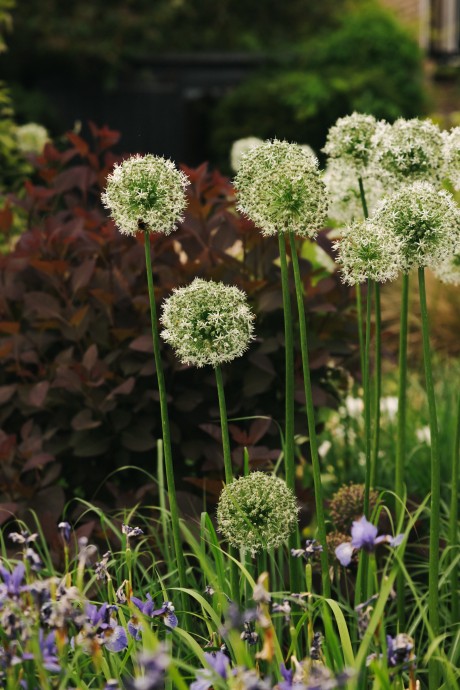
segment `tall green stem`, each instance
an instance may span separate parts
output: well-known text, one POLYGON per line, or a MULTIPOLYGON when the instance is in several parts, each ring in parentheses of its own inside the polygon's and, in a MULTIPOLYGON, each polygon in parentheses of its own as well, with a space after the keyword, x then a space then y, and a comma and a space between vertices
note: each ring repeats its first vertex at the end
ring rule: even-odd
POLYGON ((361 374, 362 380, 364 380, 364 370, 365 366, 364 359, 364 342, 363 319, 362 294, 361 290, 361 286, 358 282, 355 286, 356 303, 357 313, 358 336, 361 374))
MULTIPOLYGON (((438 637, 440 628, 439 621, 439 559, 440 537, 440 465, 437 418, 431 362, 431 355, 429 337, 429 326, 426 293, 424 268, 419 266, 418 273, 421 315, 423 351, 431 437, 431 508, 429 554, 429 580, 428 603, 428 618, 434 637, 438 637)), ((439 690, 439 665, 436 661, 431 659, 429 663, 429 690, 439 690)))
POLYGON ((370 486, 374 487, 376 483, 380 444, 380 407, 382 380, 381 341, 381 311, 380 288, 380 284, 374 281, 374 298, 375 324, 374 345, 375 349, 374 370, 373 410, 373 442, 370 475, 370 486))
MULTIPOLYGON (((406 410, 407 388, 407 350, 408 328, 409 282, 409 273, 404 273, 402 277, 402 288, 400 322, 399 355, 398 406, 395 475, 395 493, 396 497, 395 508, 397 531, 401 530, 404 511, 404 470, 406 446, 406 410)), ((405 580, 402 570, 397 576, 397 601, 398 621, 401 631, 405 631, 405 599, 404 592, 405 580)))
MULTIPOLYGON (((220 366, 215 366, 215 372, 218 394, 221 425, 222 444, 224 460, 225 482, 227 485, 233 481, 233 475, 230 443, 228 429, 227 411, 225 397, 221 368, 220 366)), ((235 562, 230 559, 230 578, 231 596, 236 603, 239 599, 238 569, 235 562)), ((239 556, 238 550, 230 546, 230 554, 238 560, 239 556)))
POLYGON ((281 275, 284 318, 285 348, 285 439, 284 456, 286 483, 291 490, 295 489, 294 432, 294 356, 293 333, 292 314, 290 296, 288 270, 286 254, 286 246, 284 233, 278 232, 281 275))
MULTIPOLYGON (((167 484, 175 554, 181 588, 186 588, 188 584, 186 576, 186 568, 180 532, 179 518, 175 487, 173 462, 172 458, 171 443, 166 391, 160 348, 160 341, 157 322, 157 314, 154 290, 149 233, 145 230, 144 239, 147 280, 150 305, 153 347, 159 394, 164 454, 167 484)), ((186 611, 185 595, 181 592, 182 609, 186 611)))
POLYGON ((289 235, 297 301, 299 320, 302 364, 309 436, 314 482, 315 498, 319 540, 322 547, 321 557, 323 592, 324 597, 330 597, 330 585, 324 510, 323 493, 321 478, 321 470, 318 452, 314 408, 312 394, 309 361, 307 328, 304 305, 303 290, 294 236, 291 231, 289 235))
POLYGON ((371 455, 372 445, 371 412, 370 367, 370 351, 371 329, 372 295, 372 281, 368 278, 367 285, 366 327, 365 336, 365 359, 364 380, 363 384, 364 390, 364 410, 365 432, 365 480, 364 503, 364 513, 367 519, 369 516, 370 490, 371 482, 371 455))
POLYGON ((218 394, 220 416, 221 424, 222 442, 224 461, 225 481, 227 485, 233 481, 233 474, 229 436, 225 396, 221 369, 220 365, 215 367, 215 372, 218 394))
MULTIPOLYGON (((294 346, 292 316, 285 237, 283 232, 278 232, 283 304, 284 316, 285 350, 285 425, 284 456, 286 484, 294 492, 295 490, 294 410, 294 346)), ((301 573, 301 562, 297 559, 291 559, 291 567, 289 568, 291 593, 300 591, 301 573)), ((297 548, 301 544, 298 530, 291 535, 289 542, 289 548, 297 548)))
MULTIPOLYGON (((451 499, 449 521, 449 541, 452 555, 452 559, 457 557, 458 546, 459 542, 458 536, 458 509, 459 487, 460 439, 460 396, 459 394, 457 405, 457 412, 455 420, 455 429, 452 466, 451 495, 451 499)), ((458 565, 452 569, 451 578, 451 618, 453 626, 457 625, 460 618, 459 583, 459 572, 458 565)))

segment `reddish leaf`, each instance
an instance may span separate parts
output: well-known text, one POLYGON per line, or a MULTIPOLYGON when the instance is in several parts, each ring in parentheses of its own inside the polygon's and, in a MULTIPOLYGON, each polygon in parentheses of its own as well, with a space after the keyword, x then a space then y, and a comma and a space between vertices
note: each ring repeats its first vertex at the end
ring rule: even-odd
POLYGON ((4 404, 10 400, 13 396, 17 388, 17 384, 14 384, 10 385, 0 386, 0 405, 4 404))
POLYGON ((10 230, 13 222, 13 214, 10 207, 8 200, 4 207, 0 211, 0 231, 7 234, 10 230))
POLYGON ((23 473, 29 471, 33 469, 40 469, 49 463, 54 461, 55 457, 48 453, 40 453, 30 457, 22 468, 21 472, 23 473))
POLYGON ((69 322, 73 326, 77 327, 80 325, 87 314, 89 307, 88 303, 75 311, 72 315, 69 322))
POLYGON ((0 525, 16 515, 19 508, 19 504, 15 502, 5 502, 0 504, 0 525))
POLYGON ((84 355, 82 362, 83 366, 89 371, 91 371, 96 363, 98 359, 98 349, 96 344, 92 344, 87 350, 84 355))
POLYGON ((50 385, 49 381, 43 381, 33 386, 29 393, 28 401, 30 405, 37 407, 42 407, 49 389, 50 385))
POLYGON ((70 131, 66 133, 68 139, 73 145, 81 156, 84 157, 89 153, 89 147, 86 141, 76 134, 75 132, 70 131))
POLYGON ((50 275, 62 275, 66 273, 69 267, 68 262, 62 260, 46 261, 41 260, 37 259, 33 259, 28 263, 32 266, 41 272, 50 275))
POLYGON ((136 351, 149 353, 153 353, 153 344, 151 335, 142 335, 135 339, 129 344, 129 348, 136 351))
POLYGON ((118 386, 110 392, 106 399, 108 400, 112 399, 115 395, 129 395, 133 391, 135 384, 135 378, 131 376, 124 382, 118 386))
POLYGON ((102 422, 93 419, 92 415, 92 411, 88 409, 85 409, 80 412, 72 419, 71 424, 72 428, 77 431, 96 428, 101 426, 102 422))
POLYGON ((20 323, 18 322, 4 321, 0 321, 0 332, 3 333, 14 334, 19 332, 20 328, 20 323))

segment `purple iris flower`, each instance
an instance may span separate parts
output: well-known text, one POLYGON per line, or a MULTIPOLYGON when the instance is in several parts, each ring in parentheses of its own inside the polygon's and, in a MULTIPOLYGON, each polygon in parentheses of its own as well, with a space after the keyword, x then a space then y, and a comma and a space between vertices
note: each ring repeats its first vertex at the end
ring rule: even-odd
POLYGON ((61 671, 61 667, 59 663, 56 642, 56 632, 53 630, 46 636, 41 628, 39 634, 39 643, 43 658, 43 665, 46 670, 52 673, 58 673, 61 671))
POLYGON ((351 532, 352 539, 351 542, 345 542, 341 544, 335 549, 335 553, 342 566, 348 566, 351 562, 354 550, 364 549, 367 552, 372 552, 379 543, 388 543, 390 546, 395 547, 401 544, 404 538, 404 534, 400 534, 395 537, 388 535, 383 535, 377 536, 378 528, 368 521, 364 515, 360 519, 353 522, 351 532))
POLYGON ((165 672, 169 664, 170 660, 164 645, 160 644, 154 652, 145 652, 138 655, 137 661, 144 674, 136 678, 128 679, 123 679, 123 686, 124 690, 164 690, 165 686, 165 672))
POLYGON ((14 569, 11 573, 2 566, 0 566, 0 574, 3 578, 3 582, 0 586, 0 602, 7 596, 18 597, 22 590, 21 584, 24 578, 25 572, 25 566, 21 561, 14 569))
POLYGON ((229 659, 225 653, 218 651, 219 652, 207 653, 203 653, 207 664, 212 668, 200 669, 196 671, 196 680, 190 684, 190 690, 208 690, 212 687, 215 676, 218 675, 223 679, 227 679, 227 670, 230 663, 229 659))
MULTIPOLYGON (((171 601, 164 601, 162 607, 158 609, 153 608, 155 605, 149 592, 147 595, 146 602, 136 597, 131 597, 131 600, 143 615, 153 618, 162 616, 166 626, 172 629, 178 626, 178 620, 175 614, 175 609, 171 601)), ((133 615, 128 623, 128 632, 137 640, 141 639, 141 625, 139 620, 133 615)))
POLYGON ((128 645, 128 641, 125 629, 121 626, 117 625, 116 619, 112 616, 112 612, 117 610, 116 606, 110 605, 105 603, 99 608, 91 604, 87 604, 85 610, 88 621, 93 628, 97 630, 99 643, 102 644, 110 651, 115 652, 123 651, 128 645))
POLYGON ((393 668, 401 665, 404 669, 409 664, 415 662, 415 657, 413 653, 414 645, 413 639, 405 633, 398 633, 395 638, 393 638, 387 634, 387 653, 388 665, 393 668))
POLYGON ((71 530, 71 526, 68 522, 64 521, 63 521, 58 524, 58 529, 65 544, 69 545, 70 543, 71 530))

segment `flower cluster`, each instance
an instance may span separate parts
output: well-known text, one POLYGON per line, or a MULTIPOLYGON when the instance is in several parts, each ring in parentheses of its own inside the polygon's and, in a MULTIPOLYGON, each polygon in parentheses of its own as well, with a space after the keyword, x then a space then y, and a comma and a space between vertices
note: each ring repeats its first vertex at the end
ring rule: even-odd
POLYGON ((317 160, 309 153, 304 151, 301 146, 284 141, 273 140, 251 149, 241 160, 240 167, 234 181, 238 199, 238 209, 258 226, 264 235, 273 235, 279 232, 292 232, 302 237, 314 237, 325 220, 327 209, 327 197, 324 184, 320 178, 317 160))
POLYGON ((404 539, 404 534, 400 534, 395 537, 388 535, 383 535, 377 536, 379 530, 367 520, 364 515, 358 520, 354 521, 351 530, 352 542, 345 542, 341 544, 336 548, 335 553, 342 566, 348 566, 351 562, 354 551, 361 549, 368 552, 372 552, 378 544, 386 543, 393 547, 400 545, 404 539))
POLYGON ((50 139, 48 132, 42 125, 35 123, 27 123, 27 124, 17 127, 15 131, 15 135, 18 147, 21 152, 39 154, 43 151, 45 145, 50 139))
POLYGON ((111 215, 122 233, 132 235, 143 229, 152 232, 158 232, 168 235, 177 227, 177 223, 182 220, 186 204, 185 190, 189 183, 187 176, 176 168, 171 161, 155 155, 135 155, 116 165, 112 173, 108 176, 106 190, 102 197, 103 205, 111 211, 111 215))
POLYGON ((197 278, 188 286, 176 289, 170 297, 164 301, 161 322, 165 328, 160 335, 172 346, 181 362, 199 367, 206 365, 216 366, 231 361, 244 353, 253 337, 253 324, 254 316, 247 302, 245 293, 233 286, 227 286, 223 284, 197 278))
POLYGON ((253 472, 230 483, 222 490, 217 509, 217 518, 219 530, 231 545, 248 551, 253 555, 263 549, 277 548, 284 543, 297 524, 299 508, 295 496, 283 480, 272 475, 261 472, 253 472))
POLYGON ((412 267, 435 266, 460 250, 460 210, 451 195, 446 190, 439 191, 428 182, 415 182, 383 200, 372 217, 372 225, 376 233, 386 233, 394 237, 394 264, 399 263, 402 271, 409 271, 412 267))
POLYGON ((251 136, 234 141, 231 148, 230 157, 230 161, 231 167, 236 173, 239 169, 242 157, 249 151, 253 148, 259 146, 263 144, 263 140, 259 138, 251 136))
POLYGON ((451 129, 449 133, 443 133, 444 149, 445 174, 446 178, 450 181, 453 187, 457 192, 460 188, 460 127, 456 127, 451 129))
POLYGON ((338 119, 335 125, 331 127, 328 133, 325 147, 321 150, 331 159, 338 159, 350 168, 350 173, 355 172, 355 176, 362 175, 369 164, 374 149, 373 140, 377 125, 376 119, 371 115, 354 112, 350 115, 338 119))
POLYGON ((440 281, 444 283, 457 286, 460 285, 460 253, 457 253, 440 262, 435 266, 433 268, 433 272, 440 281))
POLYGON ((370 279, 380 283, 393 280, 397 277, 401 264, 394 258, 399 256, 399 251, 402 245, 402 240, 394 235, 383 223, 379 224, 367 220, 360 222, 355 222, 346 228, 340 240, 335 242, 333 246, 337 254, 337 260, 341 267, 342 278, 343 282, 352 285, 365 282, 370 279))
POLYGON ((409 181, 428 181, 438 186, 444 174, 444 144, 442 135, 438 126, 430 120, 421 120, 416 118, 408 120, 401 118, 390 124, 383 122, 379 122, 373 139, 374 153, 373 164, 376 168, 378 175, 382 177, 388 185, 392 186, 409 181))

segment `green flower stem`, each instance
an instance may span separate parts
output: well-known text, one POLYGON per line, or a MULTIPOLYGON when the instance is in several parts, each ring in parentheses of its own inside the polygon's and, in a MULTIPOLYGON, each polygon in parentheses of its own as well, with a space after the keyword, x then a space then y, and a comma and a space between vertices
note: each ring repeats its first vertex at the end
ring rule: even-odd
POLYGON ((380 288, 380 284, 374 281, 375 323, 374 348, 375 346, 374 374, 373 425, 373 442, 370 475, 370 485, 373 489, 376 483, 377 470, 380 442, 380 405, 382 381, 381 342, 381 311, 380 288))
MULTIPOLYGON (((161 358, 160 343, 157 321, 157 316, 153 280, 149 233, 144 231, 144 241, 147 279, 150 305, 153 346, 160 402, 163 444, 168 494, 175 554, 178 571, 180 587, 185 589, 188 585, 186 574, 186 568, 180 532, 179 518, 175 487, 173 462, 172 457, 170 431, 165 382, 161 358)), ((181 591, 181 600, 183 611, 187 611, 185 597, 181 591)))
POLYGON ((358 336, 361 374, 362 380, 364 379, 364 370, 365 366, 364 359, 364 342, 363 319, 362 294, 361 290, 361 286, 358 282, 355 286, 356 303, 357 313, 358 336))
MULTIPOLYGON (((406 413, 407 391, 407 350, 408 328, 409 282, 409 273, 403 273, 402 280, 401 311, 400 318, 399 359, 398 402, 397 434, 395 470, 395 493, 396 497, 395 508, 396 522, 398 526, 396 532, 401 531, 404 512, 404 470, 406 446, 406 413)), ((401 632, 405 630, 405 599, 404 594, 405 580, 402 570, 397 576, 397 602, 398 620, 401 632)))
MULTIPOLYGON (((439 559, 440 537, 440 467, 437 418, 431 363, 431 355, 429 337, 429 325, 426 294, 424 267, 419 267, 418 274, 421 314, 423 350, 426 384, 426 389, 428 401, 431 439, 431 508, 429 554, 428 618, 434 637, 438 636, 440 631, 439 616, 439 559)), ((439 664, 434 660, 430 658, 429 667, 429 690, 439 690, 439 664)))
MULTIPOLYGON (((233 480, 233 475, 230 444, 228 428, 227 412, 221 366, 214 367, 218 393, 222 440, 222 444, 224 460, 225 483, 230 484, 233 480)), ((236 563, 230 559, 230 583, 231 595, 234 601, 238 601, 239 595, 238 569, 236 563)), ((233 547, 229 547, 230 555, 239 560, 239 553, 237 549, 233 547)))
POLYGON ((365 363, 363 387, 364 389, 364 410, 365 432, 365 479, 364 502, 364 513, 367 519, 370 519, 369 509, 371 478, 371 454, 372 444, 371 413, 372 409, 370 383, 370 351, 371 329, 372 293, 372 281, 368 278, 367 287, 366 328, 365 335, 365 363))
MULTIPOLYGON (((284 318, 285 348, 285 428, 284 451, 285 479, 288 487, 295 493, 294 429, 294 349, 292 316, 285 237, 283 232, 278 232, 280 262, 284 318)), ((289 567, 291 592, 300 592, 301 574, 301 565, 298 559, 291 559, 291 567, 289 567)), ((298 548, 300 544, 300 537, 298 527, 289 539, 289 548, 298 548)))
MULTIPOLYGON (((452 559, 457 557, 458 546, 459 542, 458 536, 458 507, 460 456, 460 396, 459 394, 457 405, 457 412, 455 420, 455 431, 453 452, 452 465, 451 498, 449 521, 449 541, 452 555, 452 559)), ((451 578, 451 615, 452 625, 456 626, 460 618, 459 581, 458 565, 452 569, 451 578)))
POLYGON ((315 499, 319 541, 322 547, 321 558, 321 563, 323 591, 323 596, 330 597, 330 587, 329 570, 326 535, 326 528, 324 512, 324 503, 321 476, 321 468, 319 459, 315 420, 315 414, 312 395, 308 348, 307 326, 305 314, 303 288, 294 236, 290 231, 289 236, 297 302, 299 319, 301 350, 308 427, 314 482, 315 499))
POLYGON ((227 485, 233 481, 233 474, 230 443, 228 429, 227 413, 221 366, 215 366, 214 368, 217 386, 218 394, 220 416, 221 424, 222 444, 224 460, 225 481, 227 485))

